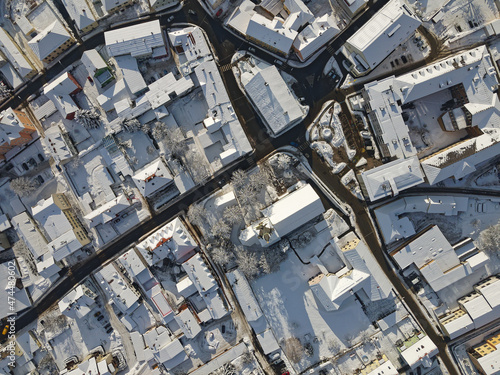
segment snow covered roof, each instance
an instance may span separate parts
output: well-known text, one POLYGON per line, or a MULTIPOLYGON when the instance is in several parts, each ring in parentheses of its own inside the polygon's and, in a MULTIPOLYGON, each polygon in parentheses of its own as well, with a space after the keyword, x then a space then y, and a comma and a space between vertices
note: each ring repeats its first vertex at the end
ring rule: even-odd
POLYGON ((156 356, 166 369, 169 370, 177 366, 183 362, 188 358, 183 346, 179 340, 176 339, 171 342, 160 349, 159 350, 156 356))
POLYGON ((94 77, 95 72, 101 69, 104 69, 108 67, 101 55, 100 55, 96 49, 92 49, 85 51, 82 55, 81 60, 83 64, 86 68, 90 76, 94 77))
POLYGON ((199 292, 198 291, 196 287, 188 276, 186 276, 183 278, 176 284, 177 292, 181 295, 186 298, 189 297, 195 293, 199 292))
POLYGON ((424 367, 428 367, 429 359, 433 357, 438 354, 438 349, 436 346, 428 336, 425 336, 411 346, 401 352, 401 355, 405 361, 410 367, 412 369, 414 369, 420 365, 424 365, 424 367))
MULTIPOLYGON (((0 263, 0 297, 5 301, 9 301, 8 296, 15 297, 15 302, 14 307, 15 311, 10 310, 12 305, 6 302, 0 304, 0 319, 4 318, 13 312, 19 313, 32 305, 31 304, 26 288, 19 289, 14 286, 14 295, 12 296, 10 287, 8 286, 10 276, 12 276, 12 261, 0 263)), ((14 263, 14 275, 17 280, 21 278, 16 260, 14 263)))
POLYGON ((400 0, 392 0, 373 16, 347 40, 346 47, 360 54, 371 68, 375 67, 381 62, 399 45, 409 38, 421 24, 420 20, 417 18, 406 4, 400 0))
POLYGON ((247 93, 256 108, 272 130, 276 135, 283 131, 290 125, 300 119, 304 114, 301 106, 290 90, 274 65, 272 65, 256 73, 253 78, 244 86, 247 93))
POLYGON ((234 346, 222 354, 214 358, 210 361, 204 365, 191 372, 190 375, 204 375, 212 373, 219 369, 227 363, 231 362, 242 355, 247 349, 245 342, 240 342, 238 345, 234 346))
POLYGON ((172 314, 172 309, 165 295, 161 289, 160 285, 156 285, 152 288, 151 293, 151 299, 154 305, 157 309, 161 316, 164 318, 169 315, 172 314))
POLYGON ((106 45, 110 56, 132 55, 130 57, 139 57, 149 55, 151 55, 153 48, 163 46, 165 45, 159 20, 152 21, 113 30, 104 33, 106 45))
POLYGON ((417 157, 414 156, 406 159, 399 159, 361 173, 361 177, 369 197, 372 202, 385 197, 398 195, 400 191, 410 188, 424 182, 423 174, 417 157))
POLYGON ((186 338, 191 339, 197 336, 197 334, 201 332, 201 328, 197 320, 194 316, 190 309, 186 307, 186 308, 179 313, 175 318, 177 322, 181 328, 186 338))
POLYGON ((47 57, 59 47, 66 42, 72 38, 60 22, 56 20, 27 43, 31 48, 35 54, 41 61, 47 57))
POLYGON ((100 224, 105 224, 119 216, 121 212, 130 206, 130 202, 124 194, 120 194, 119 196, 99 207, 93 211, 83 217, 91 228, 96 226, 100 224))
POLYGON ((123 78, 115 83, 104 92, 96 98, 99 104, 106 112, 110 111, 114 109, 114 103, 120 100, 131 97, 123 78))
POLYGON ((0 214, 0 232, 2 232, 10 228, 11 228, 11 224, 6 214, 0 214))
POLYGON ((477 359, 477 360, 485 374, 486 375, 498 375, 500 371, 500 350, 497 349, 477 359))
POLYGON ((361 374, 366 375, 398 375, 399 373, 396 368, 396 366, 394 366, 390 360, 386 359, 383 363, 377 362, 379 365, 375 368, 369 372, 365 370, 362 370, 361 374))
POLYGON ((476 285, 475 290, 482 294, 492 308, 496 308, 500 306, 500 279, 498 276, 494 275, 476 285))
POLYGON ((475 329, 474 323, 470 316, 463 309, 458 309, 453 312, 445 316, 440 318, 440 323, 443 327, 451 340, 464 334, 465 333, 475 329))
POLYGON ((0 28, 0 49, 10 62, 19 75, 23 78, 30 74, 34 69, 30 62, 25 57, 19 48, 17 44, 13 41, 8 33, 2 28, 0 28))
POLYGON ((32 332, 30 331, 24 331, 24 332, 16 337, 16 343, 21 349, 24 354, 27 358, 32 359, 35 354, 40 348, 37 343, 33 337, 34 336, 32 332))
POLYGON ((173 30, 168 33, 172 45, 175 49, 177 51, 180 62, 180 69, 184 75, 190 74, 194 68, 208 59, 213 59, 211 52, 203 33, 199 27, 194 26, 185 28, 173 30))
POLYGON ((207 102, 208 106, 210 112, 219 109, 217 110, 219 117, 222 111, 217 107, 230 102, 229 98, 218 69, 217 66, 213 60, 207 60, 197 66, 194 70, 199 83, 202 88, 204 96, 207 102))
POLYGON ((144 271, 146 267, 141 260, 139 256, 136 252, 135 249, 131 249, 118 258, 119 262, 123 265, 131 277, 136 277, 144 271))
POLYGON ((264 354, 268 354, 273 352, 279 349, 280 348, 273 333, 271 329, 268 329, 263 332, 258 334, 257 333, 257 338, 263 350, 264 354))
POLYGON ((171 175, 169 171, 161 160, 161 158, 147 165, 141 169, 137 171, 133 178, 135 184, 141 193, 144 197, 148 197, 152 195, 156 192, 169 184, 173 181, 171 175))
POLYGON ((45 278, 49 278, 54 275, 58 273, 61 269, 55 262, 54 257, 49 254, 45 253, 47 254, 42 255, 41 260, 36 263, 37 271, 39 275, 45 278))
POLYGON ((47 247, 56 261, 60 261, 72 254, 83 247, 81 243, 77 238, 73 230, 69 230, 53 240, 47 244, 47 247))
POLYGON ((297 35, 297 31, 285 28, 279 18, 275 18, 271 20, 255 12, 251 17, 246 30, 246 36, 256 40, 286 55, 288 54, 297 35))
POLYGON ((148 87, 139 69, 136 58, 135 58, 130 55, 122 55, 120 56, 115 56, 116 65, 117 69, 121 71, 124 80, 129 90, 133 94, 135 94, 146 89, 148 87))
POLYGON ((138 244, 137 248, 150 266, 164 259, 171 254, 178 260, 183 259, 191 253, 197 246, 194 240, 180 219, 176 218, 164 226, 159 229, 154 233, 138 244))
MULTIPOLYGON (((54 159, 56 163, 60 163, 72 157, 73 155, 68 147, 64 138, 61 133, 61 129, 57 126, 53 126, 45 130, 45 136, 41 140, 49 151, 51 155, 54 159)), ((50 100, 48 103, 52 103, 50 100)))
POLYGON ((61 209, 54 201, 54 197, 50 196, 49 198, 38 201, 36 206, 32 207, 32 215, 43 227, 51 240, 53 240, 61 236, 72 229, 71 224, 61 209))
POLYGON ((90 8, 85 0, 61 0, 66 9, 69 15, 75 22, 75 24, 79 30, 82 30, 96 22, 96 20, 90 8))
POLYGON ((226 20, 226 25, 232 28, 242 34, 246 35, 249 23, 252 17, 255 13, 255 4, 249 0, 243 0, 241 3, 226 20))
POLYGON ((47 243, 43 235, 39 231, 34 223, 27 214, 28 213, 24 212, 10 219, 16 231, 21 237, 24 241, 35 259, 39 258, 48 251, 47 243))
POLYGON ((500 308, 498 307, 494 309, 489 305, 484 296, 477 292, 473 292, 457 300, 458 304, 464 308, 472 319, 474 323, 476 329, 488 323, 500 318, 500 308))
POLYGON ((70 95, 82 89, 81 87, 69 72, 65 72, 59 76, 46 86, 44 88, 43 92, 55 105, 64 118, 68 115, 77 111, 78 107, 70 95))
POLYGON ((58 303, 59 309, 61 313, 67 316, 75 319, 77 318, 79 319, 85 317, 95 306, 95 300, 85 293, 83 289, 82 285, 79 285, 71 291, 61 299, 58 303))
POLYGON ((151 104, 151 108, 155 109, 165 104, 167 104, 173 99, 186 93, 194 87, 194 83, 189 76, 181 77, 178 81, 171 72, 159 79, 149 85, 149 91, 145 94, 151 104))
POLYGON ((109 12, 109 11, 123 4, 129 3, 130 0, 103 0, 104 9, 105 9, 108 14, 109 12))
POLYGON ((200 294, 202 294, 211 290, 214 288, 217 288, 217 284, 212 275, 210 271, 207 267, 205 263, 199 254, 196 254, 183 263, 182 266, 190 279, 191 279, 200 294))
POLYGON ((262 311, 258 302, 246 278, 242 272, 237 269, 233 271, 226 274, 232 288, 235 294, 248 322, 252 325, 256 321, 260 319, 263 315, 262 311))
POLYGON ((5 143, 10 144, 16 140, 20 137, 20 133, 25 129, 13 108, 9 108, 5 110, 0 113, 0 145, 3 145, 5 143))
POLYGON ((127 283, 117 271, 112 264, 108 264, 95 274, 96 279, 106 294, 123 313, 127 313, 129 311, 133 311, 138 305, 139 296, 133 290, 129 288, 127 283))
POLYGON ((317 18, 299 33, 293 43, 294 49, 301 60, 301 61, 305 61, 315 53, 323 46, 328 43, 331 39, 337 35, 340 31, 332 15, 325 14, 321 17, 317 18))

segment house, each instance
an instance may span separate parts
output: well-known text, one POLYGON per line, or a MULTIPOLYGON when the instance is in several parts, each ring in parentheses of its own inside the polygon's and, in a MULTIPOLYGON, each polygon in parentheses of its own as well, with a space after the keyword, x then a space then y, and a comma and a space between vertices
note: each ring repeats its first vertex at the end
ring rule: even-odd
POLYGON ((58 302, 58 306, 61 313, 66 316, 73 319, 81 319, 88 315, 96 306, 97 308, 96 300, 97 296, 84 284, 80 284, 66 295, 58 302))
POLYGON ((51 278, 55 275, 57 275, 61 268, 55 261, 52 255, 46 253, 42 255, 40 260, 36 264, 37 271, 39 275, 47 279, 51 278))
MULTIPOLYGON (((150 352, 152 356, 157 363, 161 363, 167 370, 170 370, 187 360, 188 357, 181 342, 176 338, 171 338, 166 328, 161 326, 159 327, 153 328, 143 335, 145 346, 144 350, 150 352)), ((136 344, 140 347, 140 341, 136 344)), ((137 338, 134 340, 138 341, 137 338)))
POLYGON ((110 56, 114 57, 118 56, 129 55, 134 58, 142 58, 154 56, 157 57, 162 57, 166 55, 165 42, 159 20, 155 20, 109 31, 104 33, 106 46, 110 56), (163 55, 155 53, 155 48, 162 51, 163 55))
POLYGON ((117 373, 117 369, 112 365, 113 358, 111 354, 107 354, 104 358, 98 357, 91 357, 80 363, 76 367, 66 372, 65 375, 73 375, 90 374, 109 375, 113 375, 117 373))
POLYGON ((46 239, 39 230, 36 224, 29 216, 26 212, 22 212, 21 214, 14 216, 11 220, 14 228, 19 236, 25 243, 33 257, 34 260, 37 261, 41 260, 43 255, 48 252, 47 241, 46 239))
POLYGON ((125 8, 133 5, 134 4, 134 0, 104 0, 102 1, 104 8, 104 10, 109 14, 115 13, 125 8))
POLYGON ((0 69, 12 88, 15 89, 24 82, 35 76, 37 74, 37 70, 32 64, 27 56, 23 52, 18 45, 4 28, 0 28, 0 50, 6 59, 5 64, 0 69))
MULTIPOLYGON (((70 160, 78 152, 71 142, 71 140, 67 134, 58 126, 53 126, 46 130, 45 131, 45 135, 41 140, 45 147, 45 148, 52 157, 57 165, 61 165, 70 160)), ((53 103, 50 100, 49 103, 53 103)))
POLYGON ((110 83, 114 78, 111 70, 102 57, 95 49, 85 51, 82 55, 81 60, 83 64, 86 68, 89 75, 92 79, 98 83, 100 87, 103 87, 110 83))
POLYGON ((368 0, 342 0, 337 3, 346 11, 346 13, 351 17, 353 17, 359 13, 366 8, 368 0))
POLYGON ((136 173, 132 178, 135 184, 143 196, 147 198, 152 196, 156 193, 165 188, 173 182, 173 179, 171 174, 161 159, 152 162, 136 172, 136 173))
POLYGON ((86 230, 80 222, 68 199, 64 193, 55 193, 49 198, 38 202, 36 206, 32 207, 32 216, 41 224, 51 241, 48 245, 49 250, 56 261, 60 261, 84 246, 90 243, 86 230))
POLYGON ((123 54, 125 55, 115 56, 116 68, 120 71, 125 82, 130 92, 134 95, 139 95, 145 91, 148 87, 139 69, 136 58, 127 54, 123 54))
POLYGON ((174 98, 181 97, 191 91, 194 87, 194 83, 188 75, 177 80, 171 72, 152 83, 148 86, 149 90, 144 94, 149 101, 152 109, 156 109, 164 105, 169 104, 174 98))
POLYGON ((401 352, 401 356, 411 369, 413 370, 420 366, 427 368, 432 365, 432 358, 437 355, 439 351, 436 346, 428 336, 424 336, 401 352))
POLYGON ((460 308, 458 308, 440 317, 439 318, 439 323, 445 334, 452 340, 462 335, 475 329, 475 325, 472 319, 467 312, 460 308))
POLYGON ((194 250, 197 246, 195 241, 179 218, 176 218, 159 229, 137 245, 137 248, 148 265, 151 266, 159 262, 168 257, 172 257, 175 261, 181 261, 186 259, 193 254, 194 250))
POLYGON ((130 206, 130 202, 125 194, 121 194, 115 198, 94 210, 84 216, 84 218, 90 228, 92 228, 98 225, 105 224, 119 217, 122 212, 130 206))
POLYGON ((351 70, 354 75, 366 74, 377 66, 397 47, 412 36, 421 23, 417 16, 412 12, 408 5, 401 0, 391 0, 350 37, 341 48, 341 53, 351 62, 351 70))
POLYGON ((81 86, 69 72, 65 72, 59 76, 46 86, 44 87, 43 92, 54 104, 62 116, 67 119, 70 120, 74 119, 76 112, 79 108, 72 97, 82 90, 81 86))
POLYGON ((5 154, 14 147, 21 146, 33 140, 33 133, 35 133, 36 129, 34 124, 27 114, 19 110, 16 110, 9 108, 0 113, 0 160, 5 160, 5 154))
POLYGON ((325 210, 319 196, 309 183, 302 186, 293 191, 273 204, 262 210, 263 219, 241 231, 239 238, 242 244, 248 246, 258 243, 263 247, 269 247, 291 232, 322 214, 325 210))
POLYGON ((180 2, 177 0, 149 0, 151 8, 154 11, 158 11, 175 6, 180 2))
POLYGON ((50 63, 75 43, 74 39, 68 32, 62 24, 62 23, 56 20, 32 39, 28 43, 28 44, 35 54, 45 65, 50 63))
POLYGON ((125 99, 130 100, 130 93, 124 79, 120 79, 108 88, 102 94, 97 97, 97 101, 102 108, 105 112, 109 112, 115 110, 115 103, 125 99))
POLYGON ((78 30, 83 34, 87 33, 98 26, 97 20, 95 15, 93 11, 89 6, 86 0, 62 0, 62 2, 73 21, 78 30))
POLYGON ((139 299, 140 295, 136 291, 131 289, 128 283, 116 269, 113 264, 108 264, 99 271, 95 273, 95 277, 100 286, 109 300, 109 304, 114 304, 118 310, 119 310, 124 314, 129 314, 140 306, 139 299))
POLYGON ((175 317, 176 321, 180 327, 186 338, 191 339, 195 338, 201 331, 201 328, 199 324, 199 321, 191 311, 190 308, 185 305, 181 310, 175 317))
POLYGON ((23 285, 21 280, 21 276, 18 268, 17 261, 13 260, 0 264, 0 297, 2 297, 5 303, 0 304, 0 319, 3 319, 14 312, 19 313, 30 307, 32 304, 30 297, 26 289, 23 285), (9 303, 9 296, 14 299, 15 303, 13 304, 9 303), (14 281, 12 277, 12 276, 14 276, 14 281))
POLYGON ((254 107, 260 115, 262 120, 266 123, 269 130, 274 137, 278 136, 301 121, 307 113, 294 96, 283 79, 275 66, 272 65, 256 73, 249 82, 244 85, 245 91, 254 107))
POLYGON ((496 375, 500 374, 500 333, 496 331, 496 333, 482 341, 481 343, 474 346, 468 350, 468 355, 481 374, 486 375, 496 375))

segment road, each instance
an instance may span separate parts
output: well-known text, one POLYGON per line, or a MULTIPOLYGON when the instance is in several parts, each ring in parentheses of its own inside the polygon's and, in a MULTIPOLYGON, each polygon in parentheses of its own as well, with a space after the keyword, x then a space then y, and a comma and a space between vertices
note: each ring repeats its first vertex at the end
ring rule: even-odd
MULTIPOLYGON (((300 144, 304 139, 306 126, 317 114, 325 101, 334 99, 340 102, 344 101, 345 96, 337 90, 332 90, 332 86, 322 75, 323 66, 332 55, 326 50, 308 67, 301 69, 293 68, 293 75, 297 79, 310 108, 309 114, 305 121, 280 137, 275 139, 269 138, 262 124, 246 99, 237 87, 235 79, 231 71, 222 73, 234 107, 255 150, 253 155, 242 160, 223 173, 216 176, 197 189, 169 203, 167 208, 97 253, 91 256, 78 265, 68 270, 65 280, 56 287, 16 321, 16 328, 21 329, 34 320, 91 273, 105 263, 115 258, 146 234, 173 218, 193 203, 217 190, 223 181, 228 181, 232 172, 238 168, 247 169, 276 149, 296 140, 300 144)), ((356 199, 315 155, 307 155, 314 171, 325 184, 353 209, 362 236, 372 250, 377 260, 424 330, 439 348, 441 357, 451 375, 457 373, 446 350, 446 343, 434 330, 409 292, 392 270, 378 241, 365 205, 356 199)), ((200 25, 207 33, 218 55, 221 66, 228 63, 232 55, 236 50, 248 48, 248 44, 229 33, 218 23, 211 20, 195 0, 188 0, 182 11, 176 14, 174 22, 189 22, 200 25), (187 9, 194 9, 199 16, 193 17, 187 14, 187 9)), ((48 70, 45 75, 37 78, 34 82, 8 101, 3 103, 0 109, 21 104, 23 99, 36 92, 48 81, 56 76, 67 66, 80 59, 82 52, 105 42, 102 33, 89 39, 48 70)), ((332 44, 330 51, 336 49, 388 0, 379 0, 348 27, 332 44)), ((275 61, 273 57, 259 50, 258 56, 269 62, 275 61)), ((166 16, 160 17, 162 25, 167 25, 166 16)), ((287 71, 292 72, 291 67, 284 67, 287 71)))

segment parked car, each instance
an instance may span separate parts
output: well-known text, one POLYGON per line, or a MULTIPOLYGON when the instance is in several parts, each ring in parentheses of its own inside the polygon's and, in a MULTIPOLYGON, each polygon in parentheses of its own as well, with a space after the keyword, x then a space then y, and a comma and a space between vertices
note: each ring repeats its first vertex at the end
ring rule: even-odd
POLYGON ((95 317, 97 317, 101 315, 101 312, 99 311, 95 313, 94 316, 95 317))
POLYGON ((114 329, 113 328, 109 328, 106 332, 107 334, 111 334, 109 333, 113 332, 114 329))
POLYGON ((41 184, 45 183, 44 182, 44 178, 40 175, 39 174, 36 178, 37 181, 41 184))
POLYGON ((167 20, 168 23, 170 23, 174 20, 174 16, 172 16, 174 15, 170 16, 167 20))
POLYGON ((94 83, 93 79, 89 76, 87 78, 90 83, 94 83))
POLYGON ((188 14, 193 16, 197 16, 197 14, 194 10, 190 9, 188 10, 188 14))
POLYGON ((104 317, 105 316, 101 315, 97 318, 98 321, 102 321, 100 320, 104 319, 104 317))

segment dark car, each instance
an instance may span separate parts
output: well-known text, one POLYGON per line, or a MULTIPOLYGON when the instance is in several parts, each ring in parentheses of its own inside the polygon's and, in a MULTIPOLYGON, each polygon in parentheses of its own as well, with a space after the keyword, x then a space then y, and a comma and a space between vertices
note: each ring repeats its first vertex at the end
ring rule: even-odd
POLYGON ((44 178, 40 175, 39 174, 36 178, 37 181, 41 184, 45 183, 44 182, 44 178))
POLYGON ((104 319, 104 317, 105 316, 101 315, 97 318, 98 321, 102 321, 100 320, 104 319))
POLYGON ((113 332, 114 329, 113 328, 109 328, 106 332, 107 334, 111 334, 109 333, 113 332))
POLYGON ((110 323, 107 323, 104 327, 104 329, 107 329, 111 327, 110 323))
POLYGON ((97 317, 101 315, 101 312, 99 311, 95 313, 94 316, 95 317, 97 317))
POLYGON ((89 76, 87 78, 90 83, 94 83, 93 79, 89 76))
POLYGON ((42 162, 45 160, 42 154, 40 153, 37 155, 41 163, 42 162))

